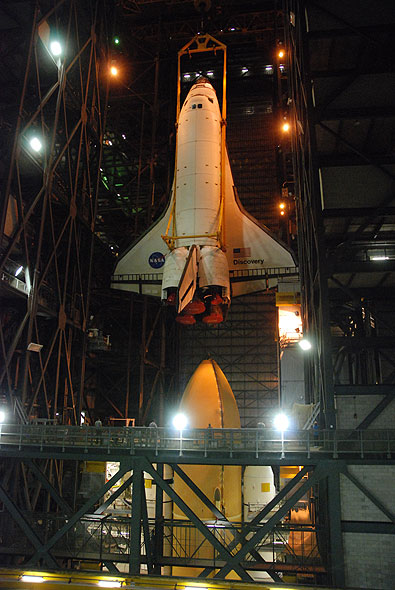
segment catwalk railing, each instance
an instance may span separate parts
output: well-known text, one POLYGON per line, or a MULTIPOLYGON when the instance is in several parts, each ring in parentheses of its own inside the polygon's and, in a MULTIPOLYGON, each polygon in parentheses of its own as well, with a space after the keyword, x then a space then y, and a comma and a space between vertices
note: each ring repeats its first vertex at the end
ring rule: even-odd
MULTIPOLYGON (((108 514, 99 516, 92 514, 83 517, 54 547, 51 553, 59 559, 78 559, 100 561, 109 560, 119 563, 129 563, 130 541, 132 533, 130 514, 122 516, 111 510, 108 514)), ((318 554, 315 534, 311 542, 311 535, 318 530, 310 524, 302 525, 287 523, 278 525, 263 538, 257 549, 266 553, 266 559, 258 564, 247 559, 242 564, 248 569, 272 571, 271 570, 306 572, 324 571, 318 554), (296 554, 288 542, 291 533, 303 539, 304 534, 308 540, 296 554)), ((160 534, 164 537, 165 553, 158 558, 160 565, 202 567, 223 566, 224 562, 220 555, 201 534, 192 523, 187 521, 164 519, 160 526, 160 534)), ((67 521, 67 515, 25 512, 24 516, 28 520, 34 531, 41 539, 47 540, 64 526, 67 521)), ((7 532, 7 538, 0 549, 0 554, 29 553, 30 543, 22 534, 10 516, 3 512, 0 516, 0 527, 7 532)), ((232 532, 225 524, 214 521, 207 525, 214 536, 225 546, 234 539, 234 529, 240 531, 244 523, 232 523, 232 532)), ((157 524, 151 517, 148 521, 149 536, 153 544, 158 529, 157 524)), ((142 564, 147 562, 146 547, 142 543, 142 564)), ((251 528, 254 533, 265 523, 261 523, 251 528)))
POLYGON ((246 455, 257 458, 262 455, 276 455, 282 457, 296 455, 303 455, 309 458, 311 454, 319 453, 334 458, 351 455, 362 458, 375 457, 390 458, 395 456, 395 430, 309 430, 280 432, 272 429, 187 429, 180 431, 173 428, 131 427, 103 427, 48 425, 0 424, 0 454, 18 454, 25 450, 44 452, 49 449, 58 453, 96 453, 128 455, 151 453, 157 456, 187 457, 208 458, 218 455, 232 459, 246 455))
MULTIPOLYGON (((231 282, 236 282, 250 280, 252 281, 264 278, 273 278, 289 276, 298 276, 299 271, 297 267, 270 267, 259 269, 248 268, 244 267, 239 269, 229 271, 229 274, 231 282)), ((113 275, 111 279, 111 283, 138 284, 161 284, 163 277, 163 273, 131 274, 124 274, 113 275)), ((243 260, 238 263, 239 265, 248 264, 248 261, 243 260)))

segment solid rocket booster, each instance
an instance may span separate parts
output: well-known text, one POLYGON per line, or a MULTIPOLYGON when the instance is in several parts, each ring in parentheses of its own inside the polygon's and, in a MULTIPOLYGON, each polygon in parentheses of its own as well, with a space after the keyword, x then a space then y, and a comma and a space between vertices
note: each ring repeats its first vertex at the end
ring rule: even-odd
MULTIPOLYGON (((223 372, 214 360, 203 360, 195 371, 187 385, 180 403, 180 411, 188 416, 190 428, 206 428, 210 424, 212 428, 240 428, 240 418, 235 398, 231 388, 223 372)), ((187 474, 211 501, 226 517, 230 521, 241 522, 241 466, 205 465, 183 465, 182 468, 187 474)), ((215 519, 213 514, 190 490, 176 473, 174 479, 174 486, 175 490, 202 521, 208 521, 212 523, 215 519)), ((189 541, 196 545, 196 557, 213 559, 213 549, 198 531, 189 541)), ((185 516, 175 504, 173 510, 173 519, 186 520, 185 516)), ((185 571, 181 567, 173 568, 173 575, 191 575, 191 570, 185 571)), ((180 537, 180 542, 185 531, 182 527, 176 527, 175 537, 180 537)), ((196 575, 201 571, 196 569, 196 575)))
POLYGON ((220 323, 223 318, 222 310, 229 305, 231 297, 262 290, 277 283, 275 278, 268 279, 262 274, 257 276, 257 272, 269 268, 289 268, 295 266, 292 252, 263 226, 244 210, 238 198, 221 129, 224 125, 214 87, 202 77, 192 86, 181 109, 178 121, 174 179, 170 203, 162 217, 134 244, 119 259, 112 281, 112 287, 160 297, 169 304, 176 305, 178 322, 186 324, 195 323, 197 317, 208 323, 220 323))

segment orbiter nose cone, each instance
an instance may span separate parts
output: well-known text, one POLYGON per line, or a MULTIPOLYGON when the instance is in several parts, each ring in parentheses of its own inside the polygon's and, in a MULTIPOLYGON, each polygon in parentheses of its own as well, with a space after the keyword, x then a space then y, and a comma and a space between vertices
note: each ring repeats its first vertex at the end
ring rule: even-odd
POLYGON ((206 428, 209 424, 214 428, 240 428, 240 418, 238 409, 234 395, 227 379, 217 363, 213 359, 202 361, 193 374, 186 387, 180 403, 180 411, 186 414, 189 420, 189 424, 191 428, 206 428))

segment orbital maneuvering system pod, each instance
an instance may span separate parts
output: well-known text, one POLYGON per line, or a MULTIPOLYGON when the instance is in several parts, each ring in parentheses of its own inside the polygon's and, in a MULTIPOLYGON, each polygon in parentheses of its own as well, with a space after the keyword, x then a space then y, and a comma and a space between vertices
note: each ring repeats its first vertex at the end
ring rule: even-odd
POLYGON ((182 106, 178 120, 174 178, 170 202, 162 217, 136 242, 122 255, 117 264, 112 281, 112 287, 149 295, 160 296, 165 302, 176 306, 177 321, 183 324, 194 324, 197 318, 208 324, 217 324, 223 320, 223 313, 230 304, 231 297, 263 290, 276 284, 276 273, 265 274, 265 270, 296 267, 291 251, 243 209, 235 188, 224 138, 223 121, 215 90, 207 79, 200 77, 190 90, 182 106))

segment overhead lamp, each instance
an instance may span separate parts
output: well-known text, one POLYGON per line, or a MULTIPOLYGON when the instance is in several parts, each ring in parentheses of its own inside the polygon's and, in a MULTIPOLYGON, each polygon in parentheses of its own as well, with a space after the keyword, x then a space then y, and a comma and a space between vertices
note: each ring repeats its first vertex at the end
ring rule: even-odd
POLYGON ((299 340, 298 343, 301 349, 305 351, 310 350, 312 347, 312 345, 310 341, 305 338, 299 340))
POLYGON ((113 41, 115 45, 119 45, 120 44, 120 40, 119 37, 115 36, 117 37, 114 37, 113 41))
POLYGON ((281 58, 283 58, 285 54, 283 50, 280 50, 278 53, 278 57, 281 58))
POLYGON ((22 582, 35 583, 40 583, 44 582, 44 578, 42 576, 28 575, 23 575, 21 576, 21 580, 22 582))
POLYGON ((174 416, 173 421, 173 426, 178 430, 183 430, 187 426, 188 422, 186 415, 182 413, 179 413, 174 416))
POLYGON ((20 266, 20 268, 19 266, 15 272, 15 277, 19 277, 18 276, 23 270, 23 266, 20 266))
POLYGON ((115 77, 118 75, 118 68, 115 66, 111 66, 110 71, 111 75, 115 77))
POLYGON ((208 71, 207 74, 207 76, 212 77, 214 74, 214 72, 212 71, 208 71))
POLYGON ((57 40, 52 40, 50 44, 50 50, 53 56, 57 57, 61 55, 62 51, 62 47, 59 41, 57 40))
POLYGON ((288 132, 290 128, 290 127, 289 123, 285 122, 284 124, 283 122, 282 128, 283 132, 288 132))
POLYGON ((282 210, 286 209, 285 208, 285 202, 284 204, 283 202, 279 204, 279 208, 282 210))
POLYGON ((35 136, 31 138, 29 142, 31 148, 36 152, 40 152, 42 148, 42 143, 40 139, 37 137, 35 136))
POLYGON ((242 71, 243 74, 247 73, 249 71, 247 67, 243 67, 241 71, 242 71))
POLYGON ((112 580, 101 580, 98 582, 98 586, 100 587, 107 588, 117 588, 121 587, 122 583, 120 581, 112 580))
POLYGON ((183 76, 185 80, 189 80, 191 77, 192 76, 188 73, 185 73, 187 74, 183 74, 185 75, 183 76))
POLYGON ((280 431, 283 432, 288 428, 289 424, 289 420, 287 416, 283 413, 278 413, 274 418, 273 423, 275 428, 280 431))

